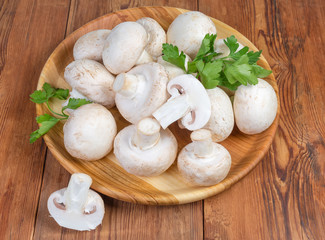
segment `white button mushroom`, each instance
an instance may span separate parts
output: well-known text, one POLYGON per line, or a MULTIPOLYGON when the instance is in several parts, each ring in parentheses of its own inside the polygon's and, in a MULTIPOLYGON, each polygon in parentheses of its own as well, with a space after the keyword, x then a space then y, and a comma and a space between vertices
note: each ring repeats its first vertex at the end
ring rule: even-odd
POLYGON ((193 142, 184 147, 179 154, 177 162, 179 171, 186 181, 194 185, 203 186, 207 186, 214 185, 222 181, 227 175, 230 169, 231 165, 231 157, 229 153, 226 148, 221 145, 217 143, 212 142, 211 137, 209 130, 203 129, 195 131, 191 134, 191 138, 193 142))
POLYGON ((179 50, 187 54, 193 59, 194 59, 197 53, 201 46, 202 40, 207 33, 216 34, 216 28, 214 24, 211 19, 207 16, 200 12, 195 11, 191 11, 182 14, 177 17, 171 24, 168 29, 167 34, 167 43, 178 46, 179 50))
POLYGON ((160 129, 159 123, 155 120, 151 118, 145 118, 136 125, 130 125, 119 132, 116 137, 114 143, 114 153, 117 159, 126 171, 132 174, 140 176, 155 176, 160 174, 167 170, 172 164, 176 158, 177 154, 177 141, 176 139, 169 129, 164 130, 160 129))
POLYGON ((155 59, 161 55, 162 55, 162 44, 167 42, 166 41, 166 34, 164 30, 159 24, 156 20, 153 19, 148 17, 144 17, 136 21, 138 23, 142 25, 145 29, 149 36, 148 43, 145 48, 146 51, 155 59))
POLYGON ((196 130, 202 128, 208 121, 210 117, 211 113, 211 105, 209 97, 206 90, 201 83, 192 75, 188 74, 184 74, 170 80, 167 86, 167 91, 171 94, 171 98, 164 104, 153 113, 153 115, 159 122, 161 126, 165 129, 171 124, 181 118, 181 123, 186 129, 191 130, 196 130))
POLYGON ((91 161, 100 159, 108 154, 112 149, 114 139, 117 129, 115 120, 110 112, 106 108, 101 105, 93 103, 91 104, 84 105, 73 111, 69 117, 63 128, 64 136, 64 144, 67 151, 74 157, 84 160, 91 161))
POLYGON ((233 129, 234 125, 234 117, 232 105, 230 99, 226 93, 220 88, 216 87, 216 88, 207 90, 208 95, 210 99, 211 105, 211 116, 208 123, 203 127, 210 130, 212 134, 212 138, 214 142, 220 142, 227 138, 231 133, 233 129))
POLYGON ((88 33, 80 37, 76 42, 73 49, 73 55, 75 60, 84 59, 88 59, 97 61, 101 62, 102 60, 102 54, 104 46, 104 44, 111 30, 104 29, 100 29, 88 33))
POLYGON ((82 94, 86 98, 92 101, 103 105, 108 108, 113 107, 115 103, 114 98, 115 98, 115 94, 112 88, 113 88, 114 76, 101 64, 93 60, 85 59, 74 61, 67 66, 64 73, 64 78, 70 85, 73 89, 74 92, 78 92, 77 95, 82 94))
POLYGON ((273 88, 269 83, 262 79, 258 79, 258 84, 254 85, 249 85, 245 86, 243 85, 239 86, 235 93, 234 98, 234 109, 235 121, 237 126, 241 132, 248 134, 255 134, 260 133, 270 127, 274 120, 276 116, 277 110, 277 97, 275 92, 273 88))
POLYGON ((116 93, 115 101, 118 109, 122 116, 128 121, 135 124, 143 118, 151 116, 151 114, 167 100, 167 94, 166 87, 168 80, 167 74, 164 68, 160 64, 152 62, 134 67, 133 69, 126 73, 122 73, 117 76, 113 86, 113 88, 116 93))
POLYGON ((135 65, 150 62, 152 61, 151 56, 144 50, 148 42, 148 35, 144 27, 140 24, 136 22, 123 22, 114 27, 108 36, 105 44, 102 56, 105 67, 113 74, 117 74, 128 71, 135 65))
POLYGON ((92 179, 88 175, 80 173, 76 173, 71 176, 67 189, 66 187, 51 194, 48 200, 47 205, 50 214, 59 225, 66 228, 82 231, 92 230, 102 223, 102 220, 105 212, 104 203, 99 194, 89 189, 92 183, 92 179))
MULTIPOLYGON (((182 69, 173 64, 168 62, 164 60, 163 59, 161 55, 157 60, 157 63, 161 64, 165 69, 168 75, 169 80, 170 80, 180 75, 186 74, 186 72, 182 69)), ((185 53, 186 58, 185 59, 185 68, 187 71, 188 62, 191 61, 190 57, 186 54, 185 53)))

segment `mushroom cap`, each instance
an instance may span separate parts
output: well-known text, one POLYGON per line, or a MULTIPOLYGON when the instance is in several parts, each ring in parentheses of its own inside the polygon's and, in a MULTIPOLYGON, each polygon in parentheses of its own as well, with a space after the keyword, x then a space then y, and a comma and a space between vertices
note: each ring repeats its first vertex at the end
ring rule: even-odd
POLYGON ((102 56, 105 67, 113 74, 117 74, 128 71, 134 66, 144 50, 148 40, 148 36, 146 31, 144 27, 140 24, 135 22, 123 22, 114 27, 108 36, 105 44, 102 56))
POLYGON ((145 29, 148 34, 149 40, 148 38, 148 43, 145 48, 145 49, 150 55, 156 59, 161 55, 162 55, 162 44, 167 42, 166 41, 166 34, 164 30, 157 21, 153 19, 148 17, 144 17, 136 21, 138 23, 142 25, 145 29))
POLYGON ((80 37, 76 42, 73 48, 73 55, 75 60, 84 59, 88 59, 97 61, 101 62, 102 60, 102 54, 104 46, 105 41, 111 30, 104 29, 100 29, 88 33, 80 37))
POLYGON ((227 138, 231 133, 233 129, 234 125, 234 117, 232 105, 230 99, 226 93, 220 88, 216 87, 216 88, 207 90, 208 95, 210 99, 211 105, 211 115, 208 123, 203 127, 210 130, 212 134, 212 139, 216 142, 220 142, 227 138))
POLYGON ((84 105, 72 112, 63 128, 64 136, 64 144, 68 152, 74 157, 84 160, 91 161, 100 159, 108 154, 112 149, 113 143, 117 130, 115 119, 109 111, 101 105, 93 103, 93 104, 84 105))
POLYGON ((118 109, 122 116, 128 121, 135 124, 143 118, 151 116, 154 111, 164 103, 167 99, 168 95, 167 96, 166 86, 168 81, 168 77, 166 72, 163 66, 154 62, 149 63, 137 66, 130 70, 127 74, 138 75, 143 76, 145 81, 139 84, 135 96, 129 97, 130 96, 125 96, 119 93, 116 93, 115 101, 118 109))
POLYGON ((205 157, 199 157, 195 155, 194 150, 196 142, 192 142, 183 148, 179 154, 177 162, 179 172, 187 182, 193 185, 202 186, 207 186, 214 185, 218 183, 224 179, 227 175, 230 169, 231 165, 231 157, 229 153, 226 148, 221 145, 216 143, 212 143, 213 150, 213 154, 205 157))
POLYGON ((273 122, 276 116, 277 110, 277 97, 275 92, 273 88, 269 83, 262 79, 258 79, 258 84, 254 85, 249 85, 245 86, 243 85, 239 86, 235 93, 234 98, 234 109, 235 121, 237 126, 241 132, 248 134, 255 134, 260 133, 267 129, 273 122))
POLYGON ((193 75, 189 74, 184 74, 174 78, 169 82, 167 86, 167 90, 172 96, 172 98, 176 97, 184 93, 187 97, 187 101, 190 106, 190 111, 181 119, 181 123, 186 129, 191 130, 196 130, 201 128, 207 123, 210 118, 211 114, 211 105, 209 97, 206 90, 200 81, 196 79, 193 75))
POLYGON ((62 208, 58 208, 55 202, 65 204, 65 193, 68 188, 64 188, 59 190, 52 193, 49 198, 47 204, 48 209, 50 214, 59 225, 66 228, 77 230, 81 231, 92 230, 102 223, 102 220, 104 216, 105 211, 104 202, 99 194, 92 190, 88 190, 88 199, 86 203, 84 213, 76 212, 68 212, 64 209, 64 205, 62 205, 62 208), (96 212, 89 214, 94 208, 96 212))
POLYGON ((137 130, 136 125, 130 125, 120 131, 117 135, 114 142, 114 153, 117 159, 123 168, 128 172, 135 175, 142 176, 156 176, 162 173, 168 169, 172 164, 176 158, 177 154, 177 140, 169 129, 163 130, 162 128, 160 131, 160 136, 159 140, 154 147, 144 150, 142 150, 134 145, 131 140, 137 130))
POLYGON ((167 43, 178 46, 179 50, 183 51, 187 54, 193 59, 194 59, 201 45, 204 36, 208 33, 212 34, 216 34, 217 31, 215 26, 211 19, 207 16, 200 12, 195 11, 191 11, 182 14, 177 17, 171 24, 168 29, 167 34, 167 43))
POLYGON ((85 59, 73 61, 65 68, 64 77, 71 87, 75 89, 80 93, 90 100, 105 106, 108 108, 114 107, 115 101, 114 103, 115 93, 112 88, 113 87, 114 77, 103 65, 93 60, 85 59))
MULTIPOLYGON (((157 60, 157 63, 161 64, 165 69, 167 73, 169 80, 170 80, 180 75, 185 74, 187 73, 182 69, 173 64, 168 62, 164 60, 163 60, 162 56, 159 56, 157 60)), ((186 58, 185 59, 185 67, 187 71, 187 66, 189 61, 191 61, 190 57, 186 54, 185 53, 186 58)))

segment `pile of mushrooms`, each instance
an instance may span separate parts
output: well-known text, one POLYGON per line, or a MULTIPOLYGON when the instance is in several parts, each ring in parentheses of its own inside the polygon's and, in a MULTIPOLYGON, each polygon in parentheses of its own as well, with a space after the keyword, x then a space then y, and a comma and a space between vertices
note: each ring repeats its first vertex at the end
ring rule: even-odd
MULTIPOLYGON (((277 110, 277 97, 271 85, 260 78, 257 85, 240 86, 236 92, 226 92, 218 87, 207 90, 196 77, 162 59, 162 44, 166 42, 177 46, 186 56, 186 62, 195 57, 200 47, 202 40, 207 33, 214 34, 218 31, 210 18, 200 12, 192 11, 179 15, 170 25, 167 32, 152 18, 142 18, 134 22, 123 22, 111 30, 101 29, 86 34, 76 41, 73 51, 74 61, 66 67, 64 77, 72 88, 71 97, 88 99, 94 103, 69 111, 70 116, 64 127, 64 143, 67 150, 73 157, 86 161, 92 161, 101 159, 114 149, 113 153, 123 168, 131 174, 148 177, 162 174, 177 160, 178 170, 184 181, 192 185, 207 186, 216 184, 225 179, 231 167, 231 155, 220 143, 232 133, 235 124, 244 134, 258 134, 267 129, 275 119, 277 110), (167 127, 174 122, 178 122, 179 127, 192 131, 191 138, 192 142, 186 146, 178 153, 176 138, 167 127), (116 122, 109 110, 115 105, 125 119, 132 124, 117 133, 116 122), (233 95, 233 105, 228 95, 233 95)), ((99 217, 90 224, 94 211, 88 208, 87 191, 92 181, 83 175, 72 175, 68 188, 52 194, 48 204, 51 215, 61 226, 81 230, 93 229, 100 223, 102 202, 95 209, 99 217), (88 219, 78 226, 80 219, 88 219), (77 203, 70 202, 76 198, 77 203), (72 220, 81 217, 76 222, 72 220), (61 212, 63 217, 57 216, 61 212)), ((219 58, 229 53, 222 39, 218 39, 214 46, 220 54, 219 58)), ((88 197, 93 193, 89 189, 88 197)))

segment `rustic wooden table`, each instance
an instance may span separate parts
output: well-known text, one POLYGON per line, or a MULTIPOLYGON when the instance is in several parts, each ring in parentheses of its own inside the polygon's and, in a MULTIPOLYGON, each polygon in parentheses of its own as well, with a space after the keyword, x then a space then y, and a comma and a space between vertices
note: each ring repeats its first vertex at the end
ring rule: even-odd
POLYGON ((0 239, 205 239, 325 239, 325 177, 325 124, 324 120, 325 82, 321 73, 325 58, 324 38, 325 4, 324 0, 242 0, 176 0, 135 1, 65 0, 0 0, 0 140, 0 239), (35 90, 39 75, 46 60, 54 49, 67 35, 92 19, 116 10, 147 5, 173 6, 193 10, 198 10, 222 21, 238 30, 254 43, 263 53, 273 69, 280 90, 281 112, 279 127, 270 150, 253 171, 227 191, 203 201, 177 206, 148 206, 131 204, 104 196, 106 211, 102 226, 92 232, 78 232, 61 228, 49 216, 46 205, 47 199, 52 192, 66 186, 70 175, 53 157, 42 140, 38 141, 31 146, 28 142, 29 134, 37 128, 35 120, 35 105, 29 101, 29 94, 35 90))

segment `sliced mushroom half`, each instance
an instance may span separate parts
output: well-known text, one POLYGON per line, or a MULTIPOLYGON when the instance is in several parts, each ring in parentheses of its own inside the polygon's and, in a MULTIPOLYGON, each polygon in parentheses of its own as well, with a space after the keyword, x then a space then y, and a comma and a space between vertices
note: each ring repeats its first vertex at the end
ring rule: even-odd
POLYGON ((76 173, 71 176, 67 189, 66 187, 53 193, 50 196, 47 203, 48 209, 51 215, 60 226, 67 228, 81 231, 92 230, 102 223, 102 220, 105 212, 104 203, 99 194, 89 189, 92 183, 91 177, 82 173, 76 173))
POLYGON ((169 81, 167 87, 167 91, 171 94, 171 98, 163 105, 154 112, 153 115, 159 122, 161 126, 165 129, 171 124, 181 118, 181 123, 186 129, 191 130, 196 130, 202 128, 208 121, 211 115, 211 105, 209 97, 206 90, 200 82, 192 75, 188 74, 184 74, 177 77, 169 81))

